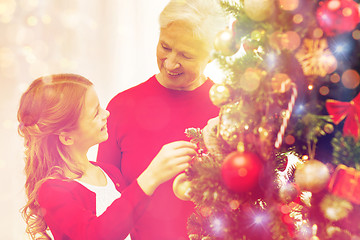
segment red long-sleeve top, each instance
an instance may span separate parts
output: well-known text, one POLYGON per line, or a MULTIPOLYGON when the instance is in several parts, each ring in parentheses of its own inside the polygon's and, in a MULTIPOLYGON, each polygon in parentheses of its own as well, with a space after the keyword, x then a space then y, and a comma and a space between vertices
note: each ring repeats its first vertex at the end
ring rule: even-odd
POLYGON ((99 163, 92 163, 100 166, 108 175, 114 183, 117 190, 121 193, 121 197, 115 200, 107 209, 103 214, 98 217, 96 215, 96 194, 77 182, 72 180, 58 179, 50 179, 45 181, 40 187, 38 193, 38 201, 44 215, 45 220, 51 231, 55 240, 98 240, 125 239, 130 232, 139 217, 143 212, 150 197, 146 195, 135 181, 128 186, 126 186, 118 169, 111 165, 99 163))
MULTIPOLYGON (((214 106, 209 97, 209 90, 214 83, 209 79, 194 91, 183 91, 168 89, 159 84, 154 75, 147 81, 116 95, 109 103, 107 109, 111 112, 108 121, 109 140, 99 145, 97 161, 111 163, 119 168, 128 184, 134 181, 146 168, 164 144, 180 140, 189 140, 184 132, 188 128, 203 128, 209 119, 217 116, 219 112, 218 107, 214 106)), ((153 194, 148 207, 135 226, 131 233, 132 240, 173 240, 188 239, 187 230, 187 220, 193 211, 195 205, 189 201, 182 201, 174 195, 172 187, 173 178, 158 187, 153 194)))

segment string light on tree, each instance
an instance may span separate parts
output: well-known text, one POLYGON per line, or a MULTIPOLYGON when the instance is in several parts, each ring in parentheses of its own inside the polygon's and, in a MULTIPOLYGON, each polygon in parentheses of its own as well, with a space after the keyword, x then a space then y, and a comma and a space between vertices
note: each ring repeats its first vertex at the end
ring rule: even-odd
POLYGON ((341 81, 344 86, 345 87, 349 89, 354 89, 358 87, 360 83, 360 76, 358 72, 356 70, 352 69, 346 69, 348 70, 344 71, 341 77, 341 81))
POLYGON ((300 46, 301 40, 301 39, 298 33, 294 31, 288 31, 284 33, 281 40, 282 49, 284 50, 288 50, 292 51, 296 49, 300 46))
POLYGON ((269 43, 270 46, 275 50, 280 51, 281 49, 281 39, 283 34, 282 31, 278 31, 280 30, 276 31, 275 31, 270 34, 268 39, 269 43))
POLYGON ((279 7, 284 10, 287 11, 292 11, 298 8, 299 4, 299 0, 278 0, 279 7))

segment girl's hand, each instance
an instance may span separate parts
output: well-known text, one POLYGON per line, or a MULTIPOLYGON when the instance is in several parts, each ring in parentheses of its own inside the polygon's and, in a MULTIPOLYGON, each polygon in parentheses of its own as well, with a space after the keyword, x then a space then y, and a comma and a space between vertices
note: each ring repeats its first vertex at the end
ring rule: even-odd
POLYGON ((142 189, 147 195, 151 195, 159 185, 173 177, 184 170, 189 167, 189 161, 191 161, 192 157, 196 155, 196 145, 186 141, 177 141, 164 145, 160 151, 141 175, 137 179, 139 185, 142 189))

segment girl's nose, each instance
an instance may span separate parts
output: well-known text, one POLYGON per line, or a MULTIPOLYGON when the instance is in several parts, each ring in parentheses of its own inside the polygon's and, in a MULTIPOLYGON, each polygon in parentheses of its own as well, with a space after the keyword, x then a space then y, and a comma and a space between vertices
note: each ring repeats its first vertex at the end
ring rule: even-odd
POLYGON ((104 114, 104 119, 107 119, 109 117, 110 113, 108 110, 104 109, 103 108, 104 114))

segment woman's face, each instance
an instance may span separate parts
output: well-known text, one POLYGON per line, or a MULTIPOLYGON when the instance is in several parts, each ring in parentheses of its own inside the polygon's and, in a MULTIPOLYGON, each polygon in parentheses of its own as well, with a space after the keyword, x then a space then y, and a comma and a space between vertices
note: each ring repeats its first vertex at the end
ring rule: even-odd
POLYGON ((75 131, 71 132, 74 137, 74 144, 80 148, 86 150, 92 146, 107 140, 108 136, 107 129, 107 119, 109 115, 109 112, 100 107, 99 100, 97 95, 93 87, 89 87, 86 93, 83 108, 78 121, 78 127, 75 131))
POLYGON ((157 61, 160 72, 157 76, 157 79, 164 87, 177 90, 193 90, 200 86, 205 80, 203 72, 210 59, 210 49, 206 42, 198 39, 194 38, 192 32, 183 23, 173 22, 166 27, 161 29, 159 40, 157 47, 157 61))

